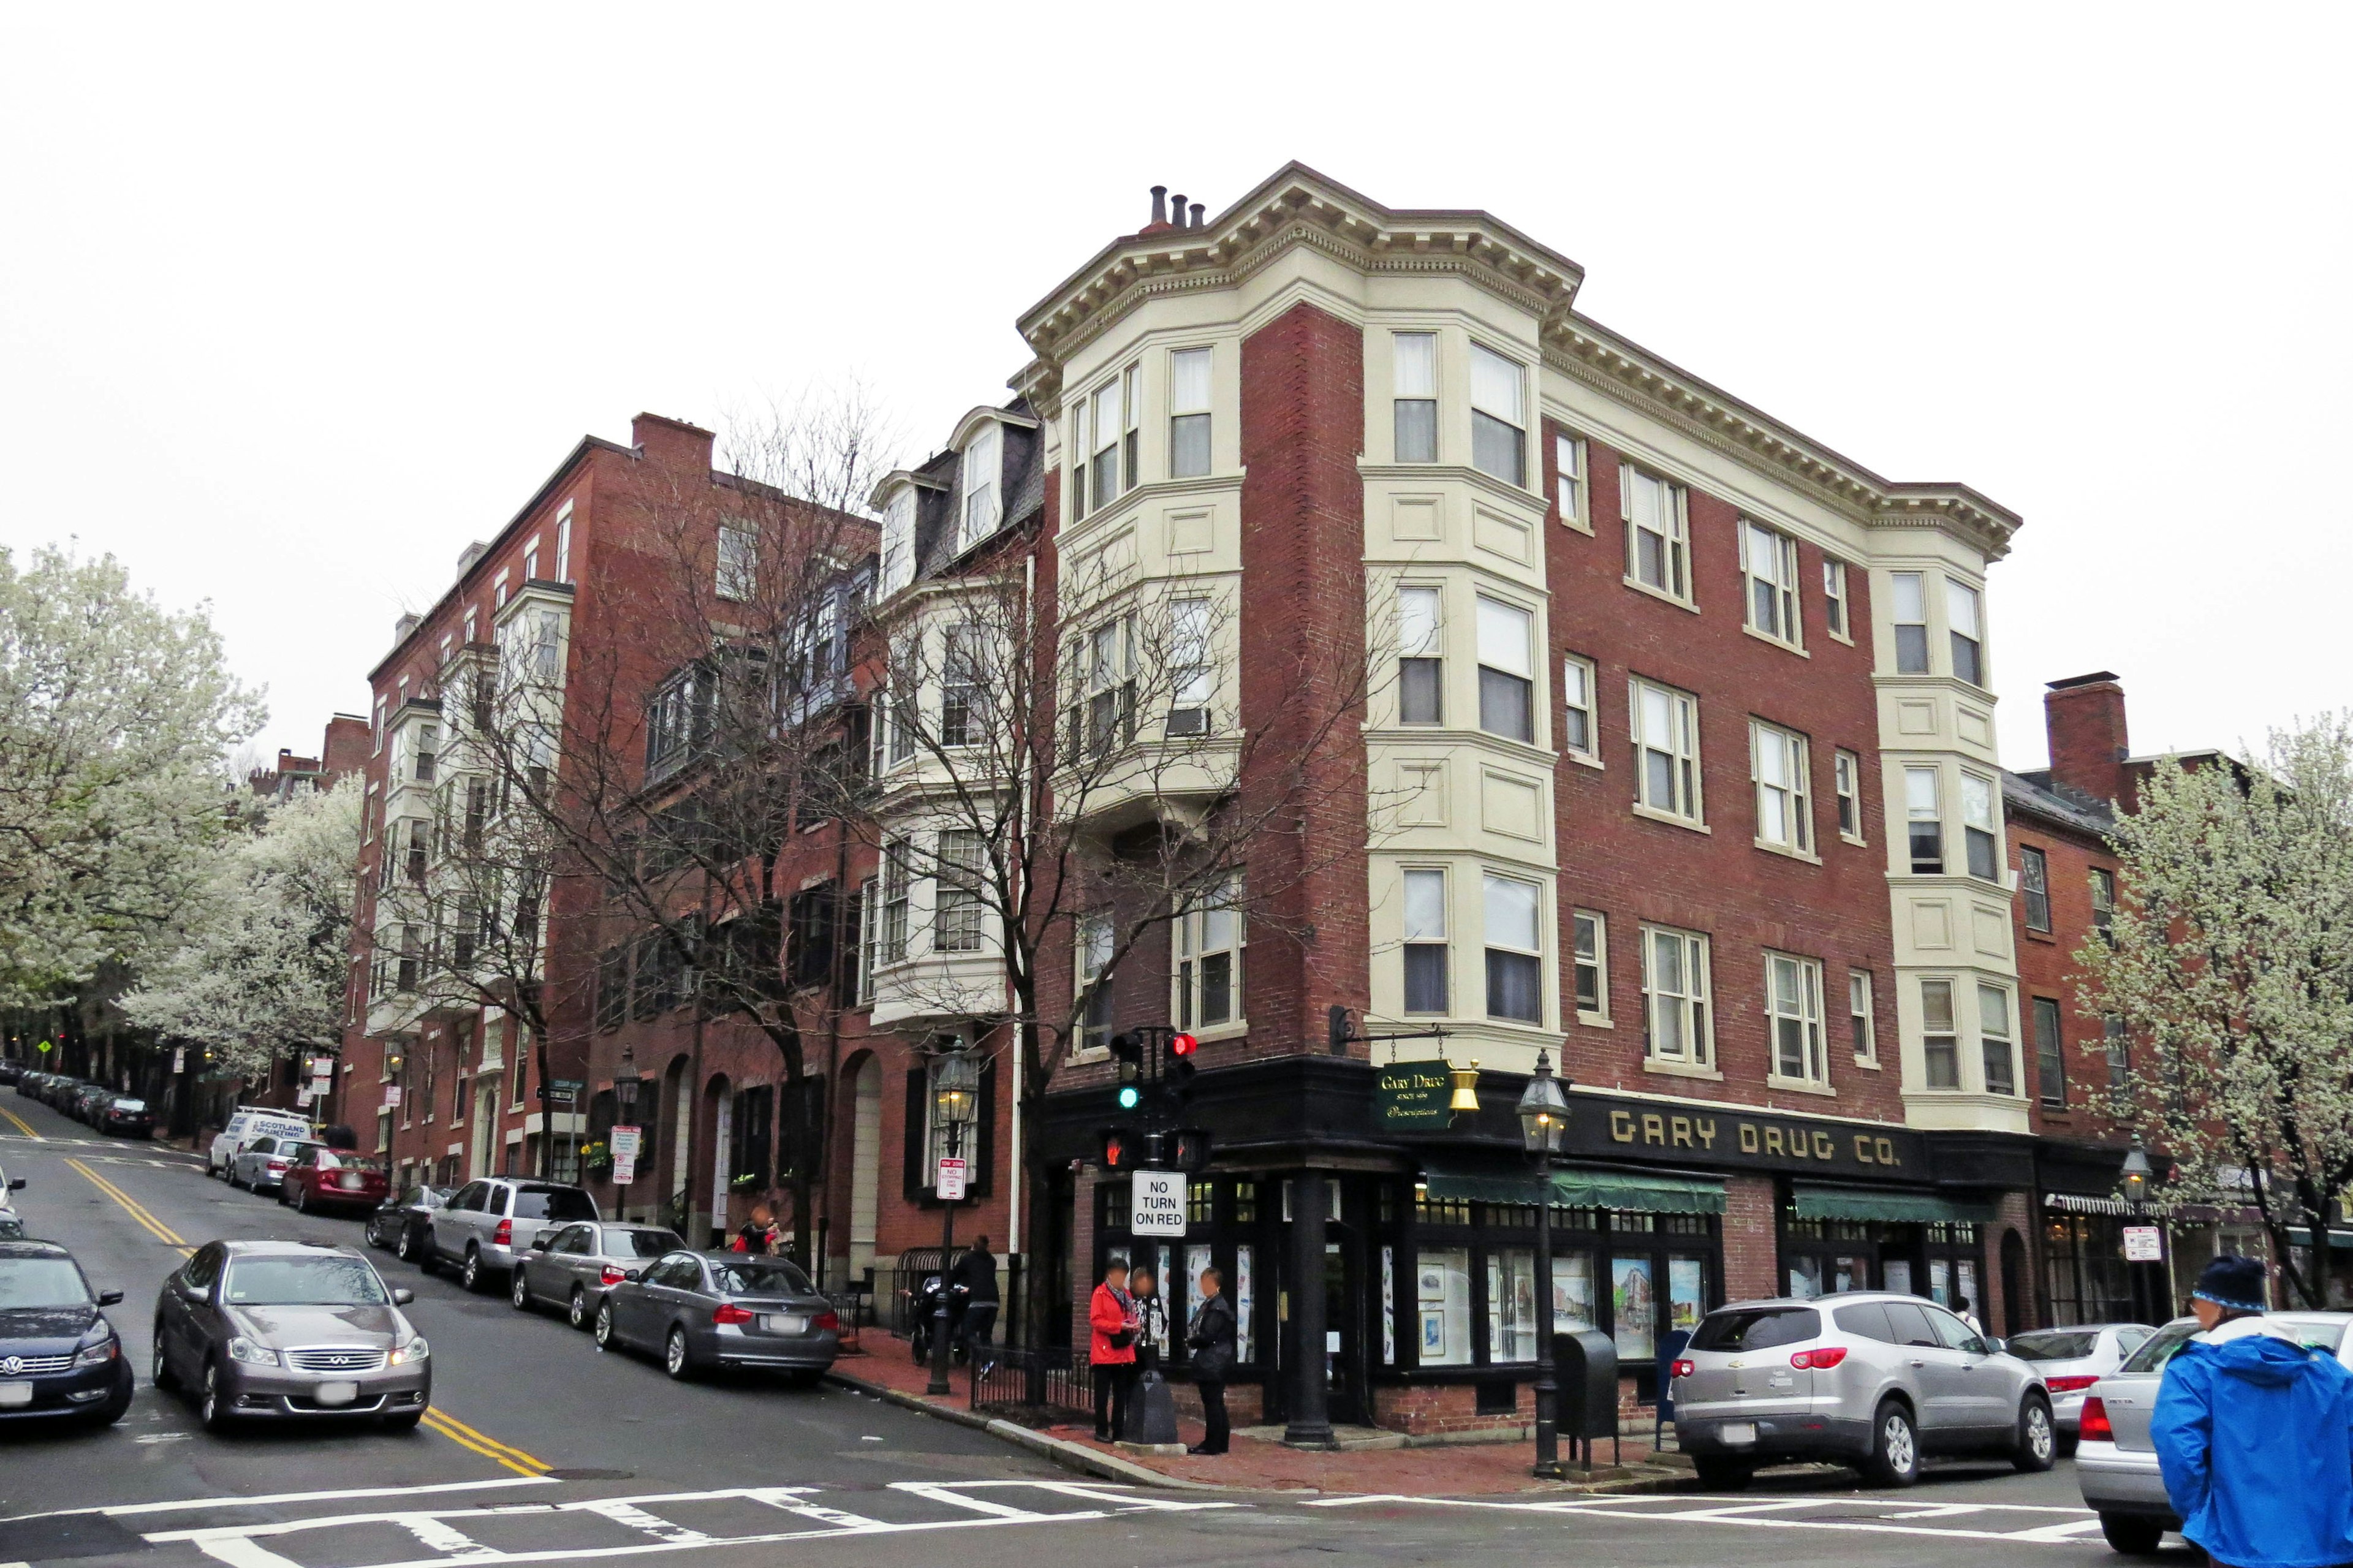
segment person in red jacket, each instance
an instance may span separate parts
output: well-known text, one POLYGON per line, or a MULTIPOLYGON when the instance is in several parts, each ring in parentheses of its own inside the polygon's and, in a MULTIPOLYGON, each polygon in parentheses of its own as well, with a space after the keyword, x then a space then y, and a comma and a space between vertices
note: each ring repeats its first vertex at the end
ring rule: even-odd
POLYGON ((1134 1379, 1139 1312, 1134 1300, 1125 1289, 1129 1267, 1115 1258, 1105 1266, 1101 1282, 1092 1294, 1089 1315, 1091 1330, 1090 1357, 1092 1373, 1096 1441, 1110 1442, 1125 1428, 1128 1405, 1134 1379))

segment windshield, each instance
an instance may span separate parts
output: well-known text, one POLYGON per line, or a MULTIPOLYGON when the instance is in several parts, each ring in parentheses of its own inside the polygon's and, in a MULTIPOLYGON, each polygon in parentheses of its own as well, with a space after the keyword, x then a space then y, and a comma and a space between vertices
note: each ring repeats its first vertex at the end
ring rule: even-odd
POLYGON ((317 1257, 255 1258, 236 1260, 231 1267, 222 1299, 232 1304, 248 1307, 296 1305, 377 1306, 388 1304, 388 1298, 372 1267, 362 1258, 329 1255, 317 1257))
POLYGON ((665 1229, 638 1229, 608 1233, 608 1245, 614 1256, 633 1256, 638 1258, 655 1258, 685 1245, 676 1234, 665 1229))
POLYGON ((1760 1350, 1818 1338, 1821 1332, 1820 1313, 1812 1308, 1779 1308, 1720 1312, 1705 1318, 1689 1343, 1692 1350, 1715 1351, 1760 1350))
POLYGON ((2017 1335, 2008 1342, 2010 1354, 2031 1361, 2052 1361, 2078 1359, 2092 1355, 2099 1332, 2093 1331, 2042 1331, 2017 1335))
POLYGON ((73 1260, 59 1256, 0 1259, 0 1310, 66 1308, 89 1305, 91 1294, 73 1260))
MULTIPOLYGON (((2169 1323, 2147 1341, 2118 1370, 2129 1373, 2158 1373, 2199 1330, 2195 1319, 2187 1319, 2169 1323)), ((2308 1348, 2335 1352, 2343 1338, 2347 1325, 2343 1321, 2274 1318, 2270 1321, 2301 1344, 2308 1348)))
POLYGON ((720 1292, 732 1295, 779 1296, 808 1293, 809 1286, 798 1268, 786 1260, 768 1258, 712 1262, 712 1273, 720 1292))
POLYGON ((522 1189, 515 1194, 512 1217, 519 1219, 543 1219, 558 1221, 593 1220, 598 1217, 594 1203, 586 1194, 575 1189, 522 1189))
POLYGON ((352 1155, 328 1152, 320 1155, 319 1165, 324 1169, 368 1173, 380 1172, 384 1167, 375 1160, 352 1155))

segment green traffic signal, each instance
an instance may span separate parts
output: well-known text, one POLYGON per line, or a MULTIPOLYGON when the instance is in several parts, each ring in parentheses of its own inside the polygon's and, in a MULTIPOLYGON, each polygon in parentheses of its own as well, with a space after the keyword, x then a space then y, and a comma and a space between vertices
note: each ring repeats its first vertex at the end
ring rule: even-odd
POLYGON ((1141 1091, 1138 1086, 1133 1083, 1121 1085, 1117 1093, 1117 1102, 1122 1110, 1134 1110, 1140 1104, 1141 1091))

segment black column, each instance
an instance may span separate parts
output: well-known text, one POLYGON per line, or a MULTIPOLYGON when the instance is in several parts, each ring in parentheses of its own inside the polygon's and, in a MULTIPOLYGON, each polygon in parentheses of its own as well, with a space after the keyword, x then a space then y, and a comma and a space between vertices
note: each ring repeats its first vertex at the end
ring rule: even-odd
POLYGON ((1283 1441, 1292 1446, 1330 1448, 1335 1442, 1328 1415, 1328 1374, 1325 1346, 1325 1179, 1320 1172, 1303 1171, 1291 1182, 1291 1253, 1288 1289, 1292 1341, 1289 1358, 1288 1417, 1283 1441))

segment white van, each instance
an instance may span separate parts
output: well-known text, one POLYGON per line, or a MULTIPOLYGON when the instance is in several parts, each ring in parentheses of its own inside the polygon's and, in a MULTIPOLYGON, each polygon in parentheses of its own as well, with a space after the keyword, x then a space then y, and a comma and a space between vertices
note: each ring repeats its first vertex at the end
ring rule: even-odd
POLYGON ((214 1138, 207 1152, 206 1174, 226 1180, 231 1160, 253 1142, 265 1136, 312 1139, 317 1136, 311 1122, 298 1114, 265 1108, 239 1108, 234 1110, 224 1130, 214 1138))

